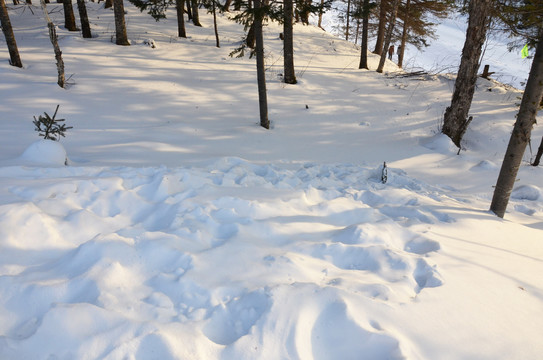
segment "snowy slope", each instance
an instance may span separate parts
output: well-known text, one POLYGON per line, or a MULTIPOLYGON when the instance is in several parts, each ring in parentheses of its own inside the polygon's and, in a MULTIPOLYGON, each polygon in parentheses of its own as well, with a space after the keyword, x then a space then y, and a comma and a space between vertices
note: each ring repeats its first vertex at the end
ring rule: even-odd
MULTIPOLYGON (((448 75, 408 78, 394 76, 395 65, 388 63, 386 75, 357 70, 359 49, 314 27, 295 26, 295 60, 299 85, 282 84, 280 28, 270 23, 265 32, 269 108, 272 131, 258 127, 255 59, 227 57, 242 36, 239 26, 219 17, 222 48, 215 48, 210 15, 202 15, 203 28, 186 27, 190 39, 177 39, 174 18, 159 23, 126 4, 130 48, 112 45, 113 15, 98 4, 88 3, 94 37, 90 41, 58 28, 64 59, 73 84, 67 91, 57 87, 53 53, 40 11, 13 6, 10 13, 25 68, 17 69, 0 62, 0 317, 0 359, 537 359, 543 350, 540 335, 543 331, 543 173, 540 168, 524 165, 504 221, 487 211, 521 92, 481 78, 472 109, 473 121, 460 154, 439 131, 441 115, 450 101, 454 78, 448 75), (38 142, 31 117, 51 111, 60 103, 59 115, 72 127, 57 146, 38 142), (388 165, 386 185, 381 182, 385 160, 388 165), (157 49, 144 45, 145 39, 154 39, 157 49)), ((51 6, 53 21, 62 22, 55 3, 51 6)), ((543 131, 536 126, 533 139, 540 141, 543 131)), ((375 69, 378 59, 370 57, 370 65, 375 69)), ((0 55, 8 59, 4 43, 0 55)))

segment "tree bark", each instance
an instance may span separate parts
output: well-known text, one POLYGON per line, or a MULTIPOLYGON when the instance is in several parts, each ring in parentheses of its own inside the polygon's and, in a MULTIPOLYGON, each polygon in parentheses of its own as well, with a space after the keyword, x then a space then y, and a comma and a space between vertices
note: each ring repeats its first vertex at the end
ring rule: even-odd
POLYGON ((543 155, 543 136, 539 147, 535 158, 534 161, 531 165, 534 166, 539 166, 541 158, 543 155))
POLYGON ((398 67, 402 69, 403 65, 404 54, 407 38, 407 33, 409 24, 410 16, 410 4, 411 0, 406 0, 405 8, 404 21, 402 32, 401 43, 398 50, 398 67))
POLYGON ((83 38, 92 38, 92 36, 86 8, 85 0, 77 0, 78 12, 79 12, 83 38))
POLYGON ((254 49, 255 47, 255 25, 254 20, 253 22, 250 26, 247 33, 246 42, 247 47, 254 49))
POLYGON ((387 51, 389 48, 393 32, 396 20, 398 5, 399 7, 399 0, 393 0, 392 7, 392 11, 385 39, 384 49, 381 53, 380 61, 377 70, 378 74, 383 72, 385 61, 386 61, 387 51))
POLYGON ((369 5, 370 7, 369 0, 363 0, 362 11, 363 20, 362 21, 362 31, 361 50, 361 54, 359 66, 359 69, 369 69, 367 60, 368 42, 369 13, 370 12, 369 5))
POLYGON ((486 33, 489 25, 492 2, 491 0, 471 0, 469 6, 469 20, 465 43, 463 48, 460 66, 458 72, 451 104, 446 110, 444 116, 444 120, 442 132, 451 138, 455 145, 459 148, 461 147, 462 134, 467 126, 468 116, 474 94, 482 48, 486 38, 486 33))
POLYGON ((284 20, 283 25, 284 39, 283 43, 284 47, 283 49, 284 67, 284 82, 290 84, 296 84, 297 82, 295 74, 294 62, 293 47, 293 0, 284 0, 284 20))
POLYGON ((320 4, 318 18, 318 22, 317 26, 322 29, 322 20, 324 9, 324 0, 320 0, 320 4))
POLYGON ((233 0, 226 0, 226 1, 223 7, 223 11, 228 12, 229 12, 229 9, 233 0))
POLYGON ((195 26, 202 27, 202 26, 199 20, 198 1, 199 0, 191 0, 192 18, 193 23, 195 26))
POLYGON ((65 23, 65 28, 70 31, 79 31, 76 24, 75 17, 72 4, 72 0, 63 0, 63 4, 65 23))
POLYGON ((176 0, 177 26, 178 24, 178 36, 183 38, 187 38, 186 34, 184 18, 184 12, 185 0, 176 0))
POLYGON ((384 41, 386 24, 387 20, 387 4, 389 0, 381 0, 379 17, 378 30, 376 40, 375 48, 373 53, 379 55, 383 52, 383 45, 384 41))
POLYGON ((16 41, 11 24, 5 0, 0 0, 0 24, 2 28, 6 41, 8 49, 10 56, 10 65, 22 68, 22 62, 20 58, 16 41))
POLYGON ((65 78, 64 63, 62 57, 62 53, 58 44, 58 39, 55 27, 48 14, 46 7, 45 1, 41 0, 40 3, 45 16, 49 31, 50 40, 53 46, 54 50, 57 68, 58 76, 57 84, 63 89, 65 85, 65 78))
POLYGON ((494 192, 490 210, 498 216, 503 219, 507 206, 527 144, 530 139, 533 126, 536 122, 536 116, 539 104, 543 95, 543 29, 540 29, 538 42, 530 72, 517 117, 504 158, 494 192))
POLYGON ((347 5, 346 22, 345 39, 347 42, 349 38, 350 26, 350 16, 351 0, 347 0, 347 5))
POLYGON ((220 43, 218 29, 217 24, 216 9, 216 5, 215 1, 217 0, 212 0, 212 8, 213 18, 214 30, 216 42, 216 47, 219 48, 220 48, 220 43))
POLYGON ((114 14, 115 19, 116 37, 116 44, 118 45, 127 46, 131 44, 128 40, 124 12, 124 5, 123 0, 113 0, 114 14))
POLYGON ((113 7, 113 0, 105 0, 104 8, 107 8, 105 9, 113 7))
POLYGON ((268 117, 267 100, 265 75, 264 52, 262 20, 262 14, 259 13, 260 7, 260 0, 254 0, 254 9, 255 13, 254 20, 254 28, 256 47, 257 78, 259 99, 260 125, 268 130, 270 126, 268 117))

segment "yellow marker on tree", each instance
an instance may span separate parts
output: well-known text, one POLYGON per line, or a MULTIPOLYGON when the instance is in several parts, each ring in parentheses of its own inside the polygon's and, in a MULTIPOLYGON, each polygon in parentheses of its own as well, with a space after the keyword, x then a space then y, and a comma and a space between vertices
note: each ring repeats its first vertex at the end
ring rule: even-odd
POLYGON ((528 44, 526 44, 523 48, 521 52, 522 57, 523 59, 527 57, 528 57, 529 54, 528 49, 528 44))

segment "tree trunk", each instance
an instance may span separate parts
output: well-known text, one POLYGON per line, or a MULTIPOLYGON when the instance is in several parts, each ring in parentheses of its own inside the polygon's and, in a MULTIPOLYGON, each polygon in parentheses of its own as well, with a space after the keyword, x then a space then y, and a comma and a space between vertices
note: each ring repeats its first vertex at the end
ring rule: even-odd
POLYGON ((402 69, 403 65, 404 54, 407 38, 407 34, 410 17, 410 0, 406 0, 405 8, 404 21, 402 33, 401 43, 398 49, 398 67, 402 69))
POLYGON ((318 18, 318 22, 317 26, 322 29, 322 18, 324 10, 324 0, 321 0, 320 3, 318 18))
POLYGON ((11 24, 5 0, 0 0, 0 24, 2 28, 6 41, 8 49, 10 56, 10 65, 22 68, 22 63, 19 54, 18 49, 11 24))
POLYGON ((126 46, 130 45, 127 36, 127 32, 124 13, 124 5, 123 0, 113 0, 114 14, 115 19, 116 37, 116 44, 119 45, 126 46))
POLYGON ((187 9, 187 13, 189 22, 190 21, 192 21, 192 15, 191 2, 192 1, 188 0, 186 1, 187 9))
POLYGON ((79 31, 79 30, 76 25, 75 17, 72 4, 72 0, 63 0, 63 4, 65 23, 65 28, 70 31, 79 31))
POLYGON ((229 12, 229 9, 233 0, 226 0, 226 1, 223 7, 223 11, 228 12, 229 12))
POLYGON ((362 11, 363 20, 362 21, 362 31, 361 50, 361 54, 359 66, 359 69, 369 69, 367 60, 368 42, 369 13, 370 12, 369 5, 370 7, 369 0, 363 0, 362 11))
POLYGON ((194 25, 199 27, 203 27, 202 26, 199 20, 198 1, 199 0, 191 0, 192 16, 192 20, 194 25))
POLYGON ((259 13, 260 7, 260 0, 254 0, 254 8, 255 12, 254 21, 254 29, 256 45, 257 78, 259 99, 260 125, 268 130, 270 126, 268 116, 267 103, 266 84, 265 75, 264 52, 262 20, 262 14, 259 13))
MULTIPOLYGON (((393 0, 392 7, 392 11, 385 39, 384 48, 386 50, 390 49, 389 48, 393 32, 396 20, 398 5, 399 7, 399 0, 393 0)), ((383 72, 384 66, 386 59, 387 51, 382 50, 381 55, 380 61, 377 70, 378 74, 383 72)))
MULTIPOLYGON (((539 166, 541 158, 543 155, 543 136, 539 147, 539 148, 533 163, 530 165, 535 166, 539 166)), ((542 99, 543 101, 543 98, 542 99)))
POLYGON ((219 48, 220 48, 219 34, 218 31, 216 13, 216 0, 212 0, 212 8, 213 18, 214 30, 216 41, 216 47, 219 48))
POLYGON ((87 12, 86 5, 84 0, 77 0, 77 4, 80 17, 82 32, 83 39, 84 38, 92 38, 92 36, 89 22, 87 12))
POLYGON ((249 29, 247 33, 246 42, 247 47, 254 49, 255 47, 255 25, 254 20, 249 29))
POLYGON ((477 78, 477 73, 483 45, 486 38, 486 33, 489 25, 492 0, 471 0, 469 6, 469 20, 465 43, 463 48, 460 66, 458 72, 451 104, 446 110, 444 116, 444 120, 442 132, 451 138, 455 145, 460 149, 461 145, 462 134, 466 131, 468 119, 468 115, 473 97, 477 78))
POLYGON ((543 29, 540 29, 538 42, 528 79, 512 134, 506 151, 494 192, 490 210, 498 216, 503 219, 506 209, 527 144, 530 139, 532 128, 536 121, 536 116, 539 104, 543 95, 543 29))
POLYGON ((58 39, 55 27, 48 14, 46 7, 45 0, 40 1, 48 27, 50 40, 53 46, 54 50, 57 68, 58 76, 57 84, 63 89, 65 85, 65 78, 64 63, 62 57, 62 53, 58 44, 58 39))
POLYGON ((349 38, 350 24, 350 14, 351 0, 347 0, 347 5, 346 22, 345 39, 347 42, 349 38))
POLYGON ((105 9, 113 7, 113 0, 105 0, 104 8, 107 8, 105 9))
POLYGON ((178 25, 178 36, 183 38, 187 38, 186 34, 184 18, 184 12, 185 0, 176 0, 177 23, 178 25))
POLYGON ((284 82, 290 84, 296 84, 297 82, 295 74, 294 64, 293 45, 293 0, 284 0, 284 21, 283 25, 284 39, 283 45, 284 45, 283 53, 284 61, 284 82))
POLYGON ((387 20, 387 2, 390 0, 381 0, 379 17, 378 30, 376 40, 375 48, 373 52, 380 56, 383 51, 383 45, 384 41, 386 24, 387 20))

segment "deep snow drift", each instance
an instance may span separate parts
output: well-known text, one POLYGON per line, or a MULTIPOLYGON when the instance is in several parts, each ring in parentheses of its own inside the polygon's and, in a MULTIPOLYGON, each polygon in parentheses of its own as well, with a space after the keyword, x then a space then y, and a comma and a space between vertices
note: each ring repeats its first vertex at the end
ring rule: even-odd
MULTIPOLYGON (((10 14, 25 68, 17 69, 0 62, 0 131, 2 138, 0 157, 0 359, 537 359, 543 351, 543 218, 542 169, 529 166, 529 150, 504 221, 487 210, 521 91, 481 78, 472 109, 473 120, 460 154, 439 131, 441 115, 449 102, 455 78, 451 75, 405 78, 394 76, 395 66, 387 62, 387 74, 356 70, 360 49, 312 27, 295 26, 295 59, 299 84, 290 87, 282 83, 280 28, 271 23, 266 29, 268 93, 273 130, 259 128, 254 59, 227 57, 242 36, 240 26, 218 17, 222 48, 215 48, 210 16, 202 14, 203 28, 187 27, 189 39, 177 39, 174 18, 158 23, 126 4, 130 48, 112 45, 113 15, 100 4, 88 3, 94 38, 88 41, 59 27, 60 43, 72 85, 67 91, 57 87, 53 54, 40 11, 23 6, 11 7, 10 14), (32 117, 52 110, 60 103, 59 115, 72 127, 60 143, 42 143, 33 130, 32 117), (383 162, 387 161, 387 182, 382 184, 383 162), (149 38, 157 48, 144 45, 149 38)), ((49 4, 55 22, 62 23, 59 5, 49 4)), ((533 133, 534 151, 543 133, 538 126, 533 133)), ((0 56, 8 58, 2 42, 0 56)))

